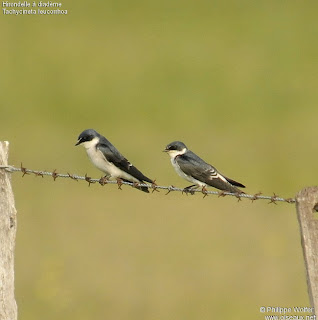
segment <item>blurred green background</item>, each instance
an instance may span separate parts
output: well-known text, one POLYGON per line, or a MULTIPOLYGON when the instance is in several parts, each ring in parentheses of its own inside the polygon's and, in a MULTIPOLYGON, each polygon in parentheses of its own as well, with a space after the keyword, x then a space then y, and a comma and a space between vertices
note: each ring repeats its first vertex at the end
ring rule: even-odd
MULTIPOLYGON (((166 154, 160 151, 172 140, 183 140, 192 150, 230 177, 246 184, 246 192, 292 197, 303 187, 317 184, 317 135, 316 131, 318 91, 317 1, 282 1, 78 1, 63 1, 67 16, 0 16, 1 48, 1 138, 10 141, 10 163, 17 166, 22 162, 28 168, 89 175, 98 178, 102 175, 90 163, 83 148, 74 146, 80 131, 91 127, 103 134, 137 167, 160 184, 184 187, 188 184, 176 175, 166 154)), ((237 203, 236 198, 221 198, 159 193, 146 194, 125 186, 121 192, 115 185, 100 186, 67 180, 25 176, 15 173, 12 178, 18 212, 18 227, 16 251, 16 295, 20 319, 232 319, 265 319, 258 309, 262 306, 309 306, 299 232, 294 206, 287 204, 270 205, 265 201, 237 203)))

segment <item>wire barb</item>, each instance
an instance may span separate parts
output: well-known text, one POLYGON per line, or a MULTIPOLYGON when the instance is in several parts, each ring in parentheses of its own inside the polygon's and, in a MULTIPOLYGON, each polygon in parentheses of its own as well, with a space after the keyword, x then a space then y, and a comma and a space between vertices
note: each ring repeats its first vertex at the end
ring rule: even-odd
POLYGON ((208 191, 206 187, 204 186, 203 186, 201 191, 203 194, 203 199, 208 196, 208 191))
POLYGON ((122 190, 121 186, 125 183, 124 182, 122 179, 118 178, 115 180, 117 181, 118 189, 121 190, 122 190))
POLYGON ((85 175, 85 181, 89 182, 88 183, 88 186, 92 185, 90 184, 97 182, 93 180, 92 179, 92 178, 86 175, 88 174, 85 174, 85 175))
POLYGON ((248 199, 252 201, 252 204, 256 200, 269 200, 268 204, 277 204, 277 202, 283 202, 291 204, 296 202, 295 198, 284 198, 280 197, 274 193, 272 196, 266 196, 259 192, 255 194, 235 193, 224 191, 217 191, 207 190, 206 186, 201 189, 197 188, 185 189, 187 188, 179 188, 172 185, 168 186, 162 186, 158 185, 154 180, 152 184, 140 183, 136 183, 125 181, 121 179, 109 180, 110 176, 106 176, 99 179, 94 179, 85 174, 85 176, 81 176, 68 173, 64 174, 58 173, 56 168, 53 172, 44 171, 40 171, 28 169, 21 164, 19 169, 15 167, 10 165, 4 165, 0 166, 0 170, 4 170, 11 173, 17 172, 21 172, 23 177, 26 175, 34 174, 36 176, 41 176, 42 178, 45 176, 51 176, 55 182, 57 178, 69 178, 76 181, 80 181, 79 180, 88 182, 88 187, 92 184, 97 182, 103 186, 106 184, 117 184, 120 191, 122 185, 127 185, 138 188, 146 187, 152 189, 152 194, 155 191, 159 192, 159 190, 167 190, 166 195, 173 191, 184 193, 188 196, 188 193, 193 194, 192 195, 198 192, 203 194, 203 198, 209 195, 215 195, 219 197, 232 196, 236 197, 240 201, 244 198, 248 199))
MULTIPOLYGON (((168 192, 165 194, 167 195, 172 191, 176 190, 174 189, 176 188, 172 185, 167 187, 168 192)), ((182 190, 183 192, 183 189, 182 190)))
POLYGON ((155 181, 154 179, 151 185, 152 190, 153 188, 152 192, 153 194, 156 190, 156 192, 161 192, 158 190, 157 189, 156 179, 155 181))
POLYGON ((263 193, 261 192, 259 192, 255 194, 254 195, 252 198, 249 199, 253 202, 252 203, 256 200, 259 200, 259 196, 263 193))
POLYGON ((273 203, 273 204, 277 205, 276 201, 278 200, 276 200, 278 197, 274 192, 273 195, 270 200, 269 204, 273 203))
POLYGON ((242 201, 241 197, 241 193, 237 192, 235 195, 235 196, 238 200, 237 199, 238 202, 242 201))
POLYGON ((22 177, 23 177, 27 174, 30 174, 26 171, 28 170, 24 167, 23 166, 22 161, 21 164, 20 168, 22 173, 23 173, 22 177))
POLYGON ((59 174, 55 171, 57 171, 57 169, 53 169, 55 170, 52 172, 52 177, 54 181, 58 178, 56 177, 59 177, 59 174))

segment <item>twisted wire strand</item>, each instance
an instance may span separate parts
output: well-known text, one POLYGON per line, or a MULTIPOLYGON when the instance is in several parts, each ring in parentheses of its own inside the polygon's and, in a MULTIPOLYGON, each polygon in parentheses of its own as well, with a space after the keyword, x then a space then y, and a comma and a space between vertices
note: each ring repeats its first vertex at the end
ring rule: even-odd
POLYGON ((97 179, 92 178, 86 175, 82 176, 75 174, 65 173, 67 174, 59 173, 58 174, 57 170, 52 171, 52 172, 40 170, 33 170, 25 168, 21 162, 21 167, 19 168, 10 165, 4 166, 0 166, 0 169, 5 170, 12 173, 17 172, 22 172, 22 177, 29 174, 33 174, 36 176, 51 176, 54 181, 58 178, 69 178, 73 180, 80 181, 86 181, 89 185, 91 184, 98 183, 102 185, 109 184, 117 184, 119 189, 121 189, 121 185, 128 185, 134 187, 147 187, 153 190, 151 192, 162 190, 167 190, 167 194, 171 192, 178 192, 194 194, 197 193, 202 193, 205 197, 208 195, 216 195, 220 197, 231 196, 235 197, 240 201, 243 197, 252 201, 252 202, 256 200, 269 200, 269 203, 277 204, 276 202, 294 203, 297 201, 293 198, 284 198, 280 197, 274 193, 272 196, 268 196, 264 195, 260 192, 253 195, 244 193, 234 193, 223 191, 213 191, 204 189, 197 189, 187 190, 173 186, 161 186, 156 184, 155 182, 152 184, 141 183, 137 184, 132 182, 128 182, 120 180, 115 181, 113 180, 109 180, 104 177, 97 179))

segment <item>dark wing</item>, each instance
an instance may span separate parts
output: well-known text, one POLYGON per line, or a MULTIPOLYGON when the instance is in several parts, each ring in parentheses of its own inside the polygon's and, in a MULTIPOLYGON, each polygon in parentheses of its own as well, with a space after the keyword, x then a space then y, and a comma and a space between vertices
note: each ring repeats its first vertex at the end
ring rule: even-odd
POLYGON ((96 147, 96 148, 100 150, 108 161, 112 163, 125 172, 131 175, 137 179, 141 181, 146 181, 150 183, 154 182, 153 181, 144 175, 134 166, 104 137, 101 137, 99 142, 96 147))
POLYGON ((238 187, 245 188, 245 185, 242 184, 236 181, 231 179, 224 176, 227 181, 233 185, 238 187))
POLYGON ((207 163, 189 150, 186 154, 179 156, 176 160, 181 170, 186 174, 191 176, 196 179, 213 187, 231 192, 242 192, 234 186, 244 187, 243 185, 233 180, 227 178, 222 175, 211 165, 207 163))
POLYGON ((192 152, 187 150, 186 154, 181 155, 177 156, 176 161, 182 171, 186 174, 202 182, 207 183, 210 176, 216 174, 216 170, 210 165, 197 156, 192 152))

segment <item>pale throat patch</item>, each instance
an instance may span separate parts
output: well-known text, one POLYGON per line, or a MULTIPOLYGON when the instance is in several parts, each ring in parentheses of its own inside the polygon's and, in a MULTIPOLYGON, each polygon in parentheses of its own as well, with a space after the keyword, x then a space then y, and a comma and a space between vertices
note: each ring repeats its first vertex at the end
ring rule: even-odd
POLYGON ((98 137, 94 137, 91 141, 86 141, 82 143, 82 144, 85 149, 89 149, 96 146, 96 145, 99 141, 99 138, 98 137))
POLYGON ((176 157, 177 156, 184 155, 182 154, 186 153, 187 149, 185 148, 181 149, 183 150, 170 150, 167 152, 172 159, 176 157))

